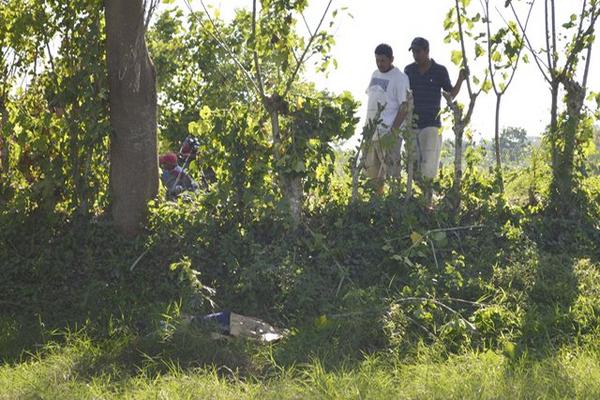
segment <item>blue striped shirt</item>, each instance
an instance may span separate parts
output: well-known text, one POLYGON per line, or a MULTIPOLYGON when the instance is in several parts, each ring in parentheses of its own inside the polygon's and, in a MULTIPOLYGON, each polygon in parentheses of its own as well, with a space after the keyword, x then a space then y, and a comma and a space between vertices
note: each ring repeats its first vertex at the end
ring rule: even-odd
POLYGON ((449 93, 453 87, 451 83, 447 69, 442 65, 438 64, 432 59, 429 69, 423 73, 420 73, 417 63, 413 63, 405 67, 404 72, 408 75, 414 99, 414 112, 417 117, 417 127, 421 129, 434 126, 441 127, 440 115, 441 89, 449 93))

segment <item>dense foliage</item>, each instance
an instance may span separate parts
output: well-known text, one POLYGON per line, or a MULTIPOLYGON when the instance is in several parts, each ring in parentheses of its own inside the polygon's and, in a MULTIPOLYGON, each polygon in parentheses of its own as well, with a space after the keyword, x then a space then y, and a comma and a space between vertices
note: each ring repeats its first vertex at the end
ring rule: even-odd
MULTIPOLYGON (((159 110, 159 152, 176 149, 189 133, 199 138, 199 156, 188 173, 207 184, 201 192, 166 202, 163 192, 149 204, 144 233, 133 239, 122 236, 109 216, 109 125, 102 9, 96 0, 36 2, 0 1, 0 38, 0 117, 2 161, 0 196, 0 389, 0 397, 118 397, 147 385, 149 397, 175 381, 168 393, 181 396, 181 380, 209 396, 229 385, 237 385, 247 398, 260 393, 262 383, 275 393, 283 387, 292 396, 369 397, 371 388, 380 388, 383 398, 396 397, 396 389, 423 372, 468 370, 468 379, 454 376, 455 386, 435 386, 406 398, 432 397, 461 398, 461 390, 483 390, 490 398, 499 393, 527 397, 529 378, 540 396, 599 395, 598 385, 546 386, 544 382, 580 379, 584 367, 596 374, 600 336, 600 192, 597 115, 588 108, 576 127, 574 190, 568 214, 550 207, 555 169, 552 161, 555 132, 534 143, 521 128, 507 128, 498 138, 504 178, 501 188, 490 143, 474 143, 466 128, 459 208, 454 201, 453 144, 446 143, 444 166, 436 183, 436 211, 425 208, 419 188, 407 199, 405 178, 392 184, 385 196, 379 196, 362 180, 357 201, 352 201, 351 166, 355 153, 337 145, 355 132, 357 103, 348 93, 334 94, 318 90, 293 68, 298 49, 309 48, 323 70, 333 63, 328 53, 334 37, 320 32, 310 46, 293 29, 307 1, 263 1, 259 15, 241 9, 230 22, 204 14, 167 10, 156 17, 146 36, 157 72, 159 110), (289 330, 286 338, 269 346, 241 339, 213 340, 209 328, 188 324, 189 317, 221 310, 254 316, 289 330), (302 185, 302 220, 290 219, 281 180, 296 177, 302 185), (257 56, 260 60, 264 98, 253 87, 257 56), (279 136, 275 142, 272 103, 276 99, 279 136), (468 364, 492 371, 483 376, 468 364), (555 368, 572 369, 559 375, 555 368)), ((568 111, 557 120, 557 129, 572 129, 568 111)), ((480 58, 485 50, 476 40, 475 50, 480 58)), ((470 17, 468 26, 479 23, 479 17, 470 17)), ((491 85, 483 78, 477 86, 491 85)))

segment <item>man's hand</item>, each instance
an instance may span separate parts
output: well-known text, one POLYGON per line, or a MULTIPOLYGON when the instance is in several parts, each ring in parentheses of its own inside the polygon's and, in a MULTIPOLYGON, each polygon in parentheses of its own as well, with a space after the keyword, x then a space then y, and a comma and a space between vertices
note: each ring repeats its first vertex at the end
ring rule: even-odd
POLYGON ((459 80, 463 81, 467 79, 469 75, 469 69, 467 68, 462 68, 459 73, 459 80))

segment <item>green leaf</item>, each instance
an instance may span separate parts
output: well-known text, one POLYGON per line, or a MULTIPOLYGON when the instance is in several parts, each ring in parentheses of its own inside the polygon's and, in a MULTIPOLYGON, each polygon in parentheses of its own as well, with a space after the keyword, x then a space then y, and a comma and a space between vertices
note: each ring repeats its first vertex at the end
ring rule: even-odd
POLYGON ((492 88, 493 87, 492 84, 491 80, 487 79, 486 79, 483 84, 482 86, 482 90, 486 93, 490 91, 492 88))
POLYGON ((463 60, 463 56, 461 51, 457 50, 453 50, 451 54, 451 60, 453 64, 458 65, 456 66, 462 65, 463 60))
POLYGON ((475 52, 476 58, 477 58, 483 55, 485 52, 482 46, 478 43, 477 43, 475 47, 475 52))
POLYGON ((444 30, 448 31, 449 30, 454 26, 456 22, 454 18, 454 8, 451 8, 447 14, 443 23, 444 30))
POLYGON ((419 233, 415 231, 411 233, 410 237, 413 244, 414 245, 415 245, 421 242, 423 238, 423 236, 419 233))
POLYGON ((323 314, 316 318, 315 317, 314 323, 316 327, 321 328, 327 326, 329 323, 329 321, 327 317, 323 314))
POLYGON ((211 109, 207 106, 203 106, 200 111, 199 116, 200 114, 201 119, 208 119, 211 117, 212 113, 211 109))

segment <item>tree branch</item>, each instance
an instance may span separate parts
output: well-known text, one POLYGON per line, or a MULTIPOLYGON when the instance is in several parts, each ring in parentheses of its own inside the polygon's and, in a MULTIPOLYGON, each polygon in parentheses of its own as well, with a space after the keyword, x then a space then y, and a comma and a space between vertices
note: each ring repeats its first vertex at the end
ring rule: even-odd
POLYGON ((491 34, 490 23, 489 4, 489 0, 485 0, 485 5, 484 0, 480 0, 483 9, 485 14, 486 27, 487 37, 487 47, 488 51, 487 52, 488 66, 490 73, 490 77, 494 91, 499 96, 499 92, 496 83, 495 76, 495 72, 492 63, 492 47, 491 34))
POLYGON ((258 86, 259 94, 263 102, 266 106, 266 98, 264 90, 263 79, 257 51, 256 48, 257 44, 256 39, 256 23, 257 5, 257 1, 253 0, 252 23, 252 39, 254 47, 253 52, 253 57, 255 65, 256 73, 256 78, 258 86))
MULTIPOLYGON (((595 24, 597 19, 600 14, 594 13, 595 9, 592 9, 590 24, 584 32, 578 31, 572 50, 569 55, 565 63, 565 66, 562 72, 560 77, 563 78, 568 74, 571 74, 575 65, 575 61, 577 58, 581 49, 583 49, 585 39, 592 34, 593 36, 595 24)), ((582 18, 584 17, 582 14, 582 18)))
POLYGON ((551 80, 545 72, 550 70, 550 66, 545 64, 539 57, 533 48, 533 47, 524 27, 512 3, 511 2, 510 6, 513 13, 525 40, 527 44, 528 49, 534 58, 536 64, 542 75, 547 82, 547 83, 551 83, 551 80))
MULTIPOLYGON (((463 57, 463 68, 468 69, 468 63, 463 31, 461 13, 460 7, 459 0, 455 0, 457 14, 457 18, 459 34, 461 46, 461 49, 463 57)), ((467 84, 467 88, 471 98, 473 94, 469 76, 466 80, 467 84)))
MULTIPOLYGON (((216 40, 220 47, 224 49, 233 60, 259 97, 261 95, 261 91, 249 72, 247 70, 241 63, 236 55, 225 42, 218 37, 215 33, 207 29, 210 35, 216 40)), ((219 29, 214 21, 210 15, 203 1, 201 0, 201 3, 205 13, 211 24, 215 32, 219 32, 219 29)), ((204 22, 198 18, 194 13, 192 8, 188 0, 184 0, 185 3, 190 13, 197 21, 202 27, 206 27, 205 26, 204 22)))
MULTIPOLYGON (((582 87, 585 88, 587 87, 587 83, 589 74, 590 63, 591 61, 592 47, 593 43, 591 40, 589 44, 588 44, 586 60, 586 65, 584 71, 583 79, 582 83, 582 87)), ((594 16, 594 11, 596 10, 592 10, 592 19, 594 16)))
POLYGON ((558 61, 557 40, 556 17, 555 0, 551 0, 551 8, 552 30, 552 49, 551 53, 549 48, 548 50, 552 57, 552 72, 554 75, 558 61))
POLYGON ((324 20, 328 13, 328 11, 331 5, 333 0, 329 0, 327 5, 323 13, 319 23, 311 36, 307 45, 303 53, 297 63, 293 73, 290 77, 286 85, 286 88, 282 96, 284 98, 288 93, 298 73, 313 42, 318 33, 321 26, 324 20))
POLYGON ((152 17, 157 7, 160 2, 160 0, 144 0, 143 3, 143 10, 147 10, 146 11, 144 18, 144 31, 146 32, 152 17))
POLYGON ((305 13, 301 13, 302 18, 309 34, 309 35, 313 36, 313 32, 312 32, 308 23, 304 14, 305 13))
MULTIPOLYGON (((520 56, 522 51, 524 47, 524 32, 520 39, 520 45, 519 50, 517 54, 517 59, 514 67, 504 89, 501 93, 502 94, 506 93, 506 91, 512 82, 514 77, 515 77, 517 68, 521 58, 520 56)), ((530 6, 525 23, 525 27, 524 28, 526 32, 529 22, 535 2, 535 0, 531 0, 530 6)), ((512 33, 517 37, 516 32, 512 33)))

